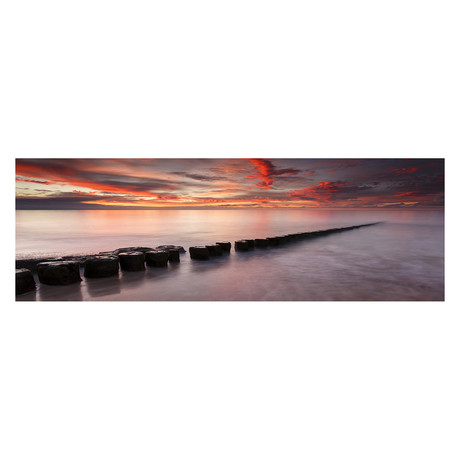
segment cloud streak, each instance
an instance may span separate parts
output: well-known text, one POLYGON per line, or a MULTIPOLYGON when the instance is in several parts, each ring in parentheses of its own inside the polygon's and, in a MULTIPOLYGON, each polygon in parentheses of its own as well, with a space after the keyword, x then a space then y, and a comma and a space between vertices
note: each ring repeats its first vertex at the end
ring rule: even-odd
POLYGON ((393 206, 440 206, 444 201, 444 161, 439 159, 272 159, 253 158, 249 159, 20 159, 16 161, 17 209, 89 209, 152 209, 169 207, 173 208, 270 207, 370 207, 393 206))
POLYGON ((291 176, 296 175, 302 171, 292 168, 277 169, 274 165, 271 160, 257 159, 248 159, 256 168, 256 172, 247 176, 248 179, 256 179, 261 181, 255 185, 262 188, 270 189, 272 186, 276 177, 279 176, 291 176))

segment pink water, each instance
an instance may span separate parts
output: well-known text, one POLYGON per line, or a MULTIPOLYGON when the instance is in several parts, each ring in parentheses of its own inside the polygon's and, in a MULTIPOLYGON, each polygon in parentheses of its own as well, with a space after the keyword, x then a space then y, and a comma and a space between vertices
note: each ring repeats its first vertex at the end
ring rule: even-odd
POLYGON ((170 266, 166 269, 148 267, 145 272, 120 273, 118 277, 95 280, 84 279, 80 284, 60 287, 39 285, 37 292, 20 295, 21 300, 155 300, 159 301, 268 300, 304 301, 311 300, 444 300, 444 219, 442 211, 434 210, 367 209, 347 210, 253 209, 255 210, 74 211, 16 211, 16 258, 43 257, 94 253, 126 246, 156 246, 164 244, 182 245, 187 251, 189 246, 248 238, 260 238, 282 234, 381 221, 378 225, 291 244, 284 247, 257 250, 246 253, 235 253, 206 261, 192 261, 187 253, 182 255, 180 264, 170 266))

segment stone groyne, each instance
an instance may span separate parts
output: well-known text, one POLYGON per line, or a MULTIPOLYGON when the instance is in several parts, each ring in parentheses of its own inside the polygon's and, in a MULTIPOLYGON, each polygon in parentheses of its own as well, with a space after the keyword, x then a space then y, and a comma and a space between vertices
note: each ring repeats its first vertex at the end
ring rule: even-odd
MULTIPOLYGON (((83 276, 89 278, 98 278, 114 276, 118 276, 119 271, 138 271, 145 270, 146 266, 157 267, 166 267, 170 263, 180 262, 180 255, 186 252, 182 246, 168 245, 153 247, 129 247, 82 256, 69 256, 57 258, 49 258, 16 260, 16 296, 36 289, 34 273, 38 276, 39 283, 50 285, 64 285, 81 282, 80 268, 83 267, 83 276)), ((314 231, 292 233, 284 235, 261 238, 238 240, 234 242, 234 252, 245 252, 253 250, 266 250, 300 241, 308 240, 341 232, 353 230, 378 224, 379 222, 314 231)), ((189 248, 190 258, 194 260, 207 260, 214 257, 220 257, 231 252, 232 242, 217 242, 212 244, 201 246, 193 246, 189 248)))

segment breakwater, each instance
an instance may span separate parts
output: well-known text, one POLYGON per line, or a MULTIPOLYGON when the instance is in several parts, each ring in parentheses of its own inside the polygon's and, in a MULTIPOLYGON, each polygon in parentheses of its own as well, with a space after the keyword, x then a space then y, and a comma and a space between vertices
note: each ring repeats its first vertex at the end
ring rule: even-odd
MULTIPOLYGON (((187 252, 182 246, 164 245, 153 248, 149 247, 127 247, 85 256, 68 256, 55 259, 29 259, 16 261, 16 295, 36 289, 36 282, 33 274, 36 273, 39 283, 50 285, 63 285, 77 283, 82 280, 81 276, 89 278, 98 278, 114 276, 118 276, 119 271, 136 271, 145 270, 146 266, 155 267, 163 267, 180 262, 180 255, 187 252)), ((236 240, 233 245, 234 251, 267 250, 296 242, 320 237, 373 225, 380 222, 365 224, 308 232, 300 232, 263 238, 236 240)), ((190 258, 194 260, 207 260, 214 257, 221 257, 230 253, 233 243, 224 241, 202 246, 191 246, 189 250, 190 258)))

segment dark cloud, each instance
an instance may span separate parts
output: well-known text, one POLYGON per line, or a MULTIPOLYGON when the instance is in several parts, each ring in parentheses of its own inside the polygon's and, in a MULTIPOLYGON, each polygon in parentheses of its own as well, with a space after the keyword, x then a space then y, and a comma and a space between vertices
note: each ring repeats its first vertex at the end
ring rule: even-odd
POLYGON ((226 180, 229 178, 225 176, 213 175, 204 175, 200 174, 188 173, 183 171, 179 171, 177 172, 172 172, 172 174, 191 179, 198 181, 206 181, 210 182, 222 180, 226 180))
POLYGON ((116 209, 114 203, 150 205, 157 203, 188 206, 207 205, 235 207, 240 206, 258 206, 270 203, 274 206, 288 205, 293 201, 315 202, 319 205, 358 206, 386 205, 407 206, 442 206, 444 195, 444 161, 440 159, 234 159, 18 159, 16 165, 18 185, 17 192, 17 209, 108 209, 103 203, 112 203, 109 209, 116 209), (73 189, 72 193, 59 191, 73 189))

